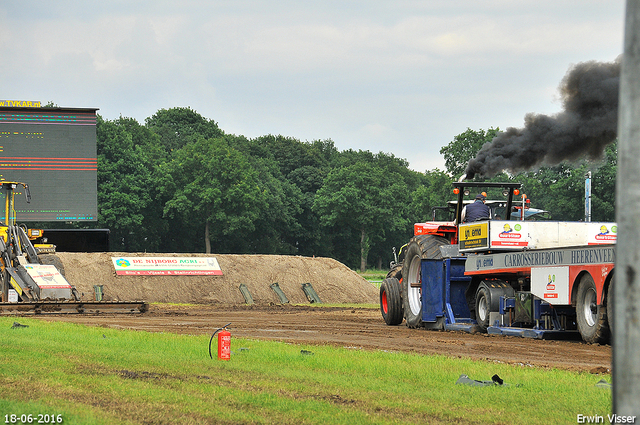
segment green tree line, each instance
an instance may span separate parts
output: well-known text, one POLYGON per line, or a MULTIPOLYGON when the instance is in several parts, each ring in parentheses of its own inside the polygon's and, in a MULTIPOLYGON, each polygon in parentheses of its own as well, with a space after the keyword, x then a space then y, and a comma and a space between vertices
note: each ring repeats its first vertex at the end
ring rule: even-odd
MULTIPOLYGON (((431 219, 432 207, 445 205, 452 197, 451 182, 458 178, 469 160, 498 130, 467 130, 441 149, 447 169, 418 172, 410 169, 407 161, 390 153, 351 150, 339 151, 331 140, 304 142, 291 137, 267 135, 252 139, 226 133, 213 121, 188 108, 161 109, 142 124, 130 118, 107 120, 97 117, 98 186, 98 221, 89 226, 110 229, 110 250, 130 252, 186 252, 272 254, 332 257, 353 268, 386 267, 393 258, 392 248, 401 246, 413 235, 413 224, 431 219)), ((613 220, 616 158, 615 146, 610 146, 602 163, 566 164, 511 176, 501 174, 494 179, 522 181, 534 207, 550 210, 556 219, 578 220, 584 217, 584 173, 593 171, 593 220, 613 220)))

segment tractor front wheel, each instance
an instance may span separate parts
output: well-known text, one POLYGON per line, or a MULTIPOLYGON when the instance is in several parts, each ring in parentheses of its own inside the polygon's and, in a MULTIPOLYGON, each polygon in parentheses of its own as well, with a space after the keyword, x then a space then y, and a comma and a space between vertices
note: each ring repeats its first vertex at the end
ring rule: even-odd
POLYGON ((381 312, 386 324, 392 326, 399 325, 403 319, 403 309, 401 295, 401 285, 397 278, 386 278, 382 283, 380 289, 380 304, 381 312))

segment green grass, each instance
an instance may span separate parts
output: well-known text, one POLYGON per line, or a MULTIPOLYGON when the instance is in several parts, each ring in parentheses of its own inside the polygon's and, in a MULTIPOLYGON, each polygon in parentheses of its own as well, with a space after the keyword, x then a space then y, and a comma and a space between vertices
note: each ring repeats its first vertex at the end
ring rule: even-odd
POLYGON ((210 359, 208 353, 209 337, 110 329, 31 319, 1 317, 0 322, 0 417, 4 422, 6 414, 61 415, 65 424, 164 423, 195 423, 374 424, 450 424, 550 424, 576 423, 576 415, 606 415, 611 409, 611 391, 594 386, 601 376, 556 370, 548 370, 435 356, 425 356, 395 352, 357 350, 324 346, 309 346, 232 338, 232 360, 218 360, 210 359), (497 373, 510 386, 474 387, 454 384, 463 372, 474 379, 488 380, 497 373), (12 329, 12 323, 16 320, 30 327, 12 329))
POLYGON ((381 283, 386 277, 388 270, 368 269, 364 272, 357 271, 358 274, 366 280, 368 281, 378 288, 380 287, 381 283))

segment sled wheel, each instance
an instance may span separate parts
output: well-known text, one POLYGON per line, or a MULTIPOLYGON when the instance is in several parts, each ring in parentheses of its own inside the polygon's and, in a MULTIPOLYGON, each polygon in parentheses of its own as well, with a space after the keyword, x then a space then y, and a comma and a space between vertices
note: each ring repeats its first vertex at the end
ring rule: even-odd
POLYGON ((614 315, 613 310, 613 301, 612 284, 610 284, 607 294, 606 306, 607 318, 607 322, 609 329, 611 335, 613 335, 613 319, 614 315))
POLYGON ((490 297, 487 287, 481 286, 478 290, 476 296, 476 302, 475 307, 477 324, 479 325, 483 332, 485 332, 489 326, 490 308, 490 297))
POLYGON ((578 330, 585 342, 594 343, 603 343, 607 342, 609 336, 609 332, 606 309, 604 305, 598 305, 596 287, 591 275, 587 273, 582 276, 579 285, 577 295, 576 308, 577 324, 578 330))

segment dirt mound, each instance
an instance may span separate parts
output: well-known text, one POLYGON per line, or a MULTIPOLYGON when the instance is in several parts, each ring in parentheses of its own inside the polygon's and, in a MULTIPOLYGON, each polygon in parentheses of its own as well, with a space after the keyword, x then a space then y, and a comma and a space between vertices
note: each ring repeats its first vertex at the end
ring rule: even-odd
POLYGON ((239 289, 240 284, 246 284, 256 304, 280 303, 280 297, 269 287, 276 281, 291 303, 309 303, 302 289, 302 283, 311 283, 322 303, 378 303, 378 290, 356 273, 338 261, 328 258, 314 258, 295 256, 257 255, 210 255, 216 258, 223 272, 223 276, 116 276, 111 257, 131 256, 207 256, 203 254, 139 254, 110 252, 106 253, 62 253, 57 254, 61 261, 68 281, 84 294, 84 299, 93 299, 94 285, 103 285, 104 300, 143 300, 151 302, 245 304, 245 300, 239 289))

